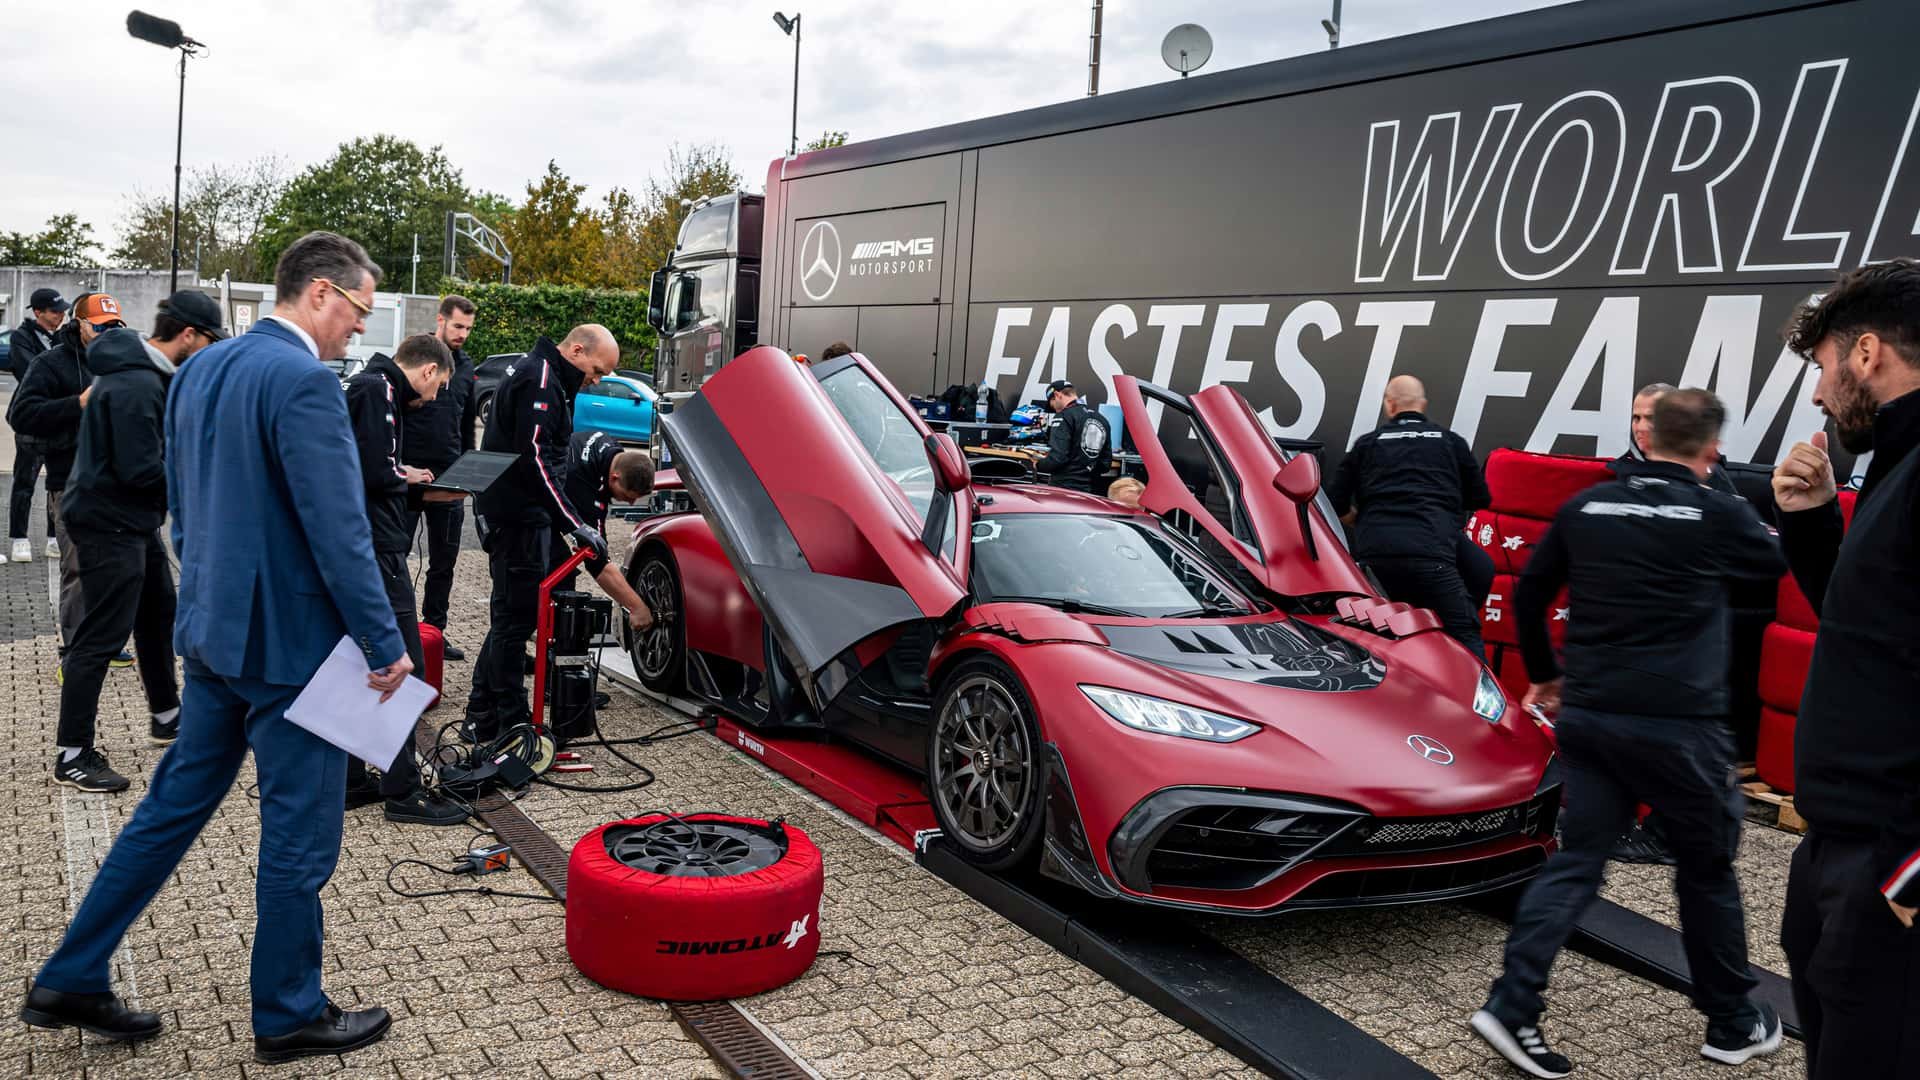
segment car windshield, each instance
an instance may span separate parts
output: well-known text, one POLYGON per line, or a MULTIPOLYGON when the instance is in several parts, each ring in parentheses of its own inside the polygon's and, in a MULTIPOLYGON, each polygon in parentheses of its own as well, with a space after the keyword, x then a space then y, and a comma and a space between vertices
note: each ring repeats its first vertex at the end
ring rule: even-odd
POLYGON ((935 481, 922 436, 910 418, 866 372, 856 365, 846 367, 820 380, 821 387, 875 463, 902 489, 919 524, 924 525, 935 493, 935 481))
POLYGON ((1154 618, 1243 615, 1253 608, 1201 554, 1156 522, 1145 518, 1080 514, 1021 514, 984 517, 973 525, 971 582, 980 602, 1021 599, 1088 612, 1154 618))

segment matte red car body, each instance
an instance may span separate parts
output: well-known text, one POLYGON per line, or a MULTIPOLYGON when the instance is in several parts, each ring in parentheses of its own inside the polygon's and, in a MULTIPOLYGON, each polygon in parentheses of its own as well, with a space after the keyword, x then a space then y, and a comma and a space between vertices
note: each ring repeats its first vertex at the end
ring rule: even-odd
MULTIPOLYGON (((1129 812, 1158 790, 1190 787, 1286 793, 1344 802, 1383 819, 1456 815, 1523 805, 1536 794, 1552 751, 1546 736, 1514 705, 1490 724, 1469 707, 1481 664, 1427 620, 1401 620, 1415 631, 1397 639, 1324 616, 1291 616, 1272 609, 1235 618, 1131 619, 1068 613, 1046 605, 1003 602, 964 607, 966 577, 935 557, 905 522, 902 490, 866 456, 808 371, 764 347, 729 364, 703 391, 730 433, 755 429, 768 409, 795 420, 779 426, 781 453, 751 452, 752 466, 814 571, 904 588, 923 614, 944 626, 927 662, 931 687, 957 662, 984 653, 1012 667, 1034 707, 1043 741, 1058 747, 1096 868, 1112 889, 1139 899, 1241 912, 1271 911, 1327 873, 1471 861, 1551 844, 1538 836, 1509 837, 1445 851, 1307 861, 1254 888, 1230 890, 1159 887, 1145 895, 1125 888, 1112 863, 1107 840, 1129 812), (1385 677, 1372 689, 1329 692, 1238 681, 1166 667, 1110 649, 1101 627, 1284 623, 1297 618, 1360 646, 1384 663, 1385 677), (1254 722, 1261 730, 1237 742, 1223 744, 1138 731, 1114 720, 1084 696, 1082 684, 1144 694, 1254 722), (1436 764, 1408 745, 1411 734, 1440 740, 1453 752, 1451 764, 1436 764), (765 385, 744 394, 749 379, 765 385)), ((1223 451, 1270 473, 1257 485, 1245 482, 1246 504, 1267 561, 1229 535, 1222 541, 1278 592, 1370 594, 1365 579, 1330 526, 1313 514, 1317 560, 1301 551, 1299 505, 1270 483, 1285 462, 1251 414, 1232 390, 1191 396, 1223 451)), ((629 572, 649 550, 669 550, 680 572, 688 647, 765 673, 763 615, 707 519, 688 513, 645 520, 636 530, 629 572)), ((1037 485, 980 485, 958 501, 983 517, 1034 513, 1124 515, 1130 511, 1103 498, 1037 485)), ((1186 508, 1203 525, 1214 521, 1183 488, 1150 484, 1143 504, 1161 512, 1186 508)), ((1132 430, 1151 430, 1137 389, 1127 384, 1120 395, 1132 430)), ((861 664, 880 658, 896 634, 888 630, 858 643, 861 664)), ((1148 467, 1171 471, 1156 441, 1139 440, 1148 467)))

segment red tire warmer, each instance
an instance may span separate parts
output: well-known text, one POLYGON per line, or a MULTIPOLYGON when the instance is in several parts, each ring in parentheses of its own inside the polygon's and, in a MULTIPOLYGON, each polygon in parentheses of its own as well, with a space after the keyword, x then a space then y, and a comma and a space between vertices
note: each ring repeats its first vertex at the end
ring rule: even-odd
MULTIPOLYGON (((695 1001, 745 997, 792 982, 811 965, 819 950, 818 918, 824 888, 821 853, 802 830, 786 824, 787 850, 774 864, 730 877, 666 876, 623 863, 610 854, 606 837, 609 830, 660 823, 664 814, 600 825, 576 844, 569 859, 565 938, 568 955, 582 973, 607 988, 663 1000, 695 1001)), ((737 823, 764 828, 763 820, 698 813, 683 820, 737 823)))
POLYGON ((437 706, 441 700, 439 693, 442 687, 444 660, 444 636, 440 629, 426 623, 419 623, 419 633, 422 645, 423 663, 419 677, 436 691, 436 695, 426 708, 431 709, 437 706))

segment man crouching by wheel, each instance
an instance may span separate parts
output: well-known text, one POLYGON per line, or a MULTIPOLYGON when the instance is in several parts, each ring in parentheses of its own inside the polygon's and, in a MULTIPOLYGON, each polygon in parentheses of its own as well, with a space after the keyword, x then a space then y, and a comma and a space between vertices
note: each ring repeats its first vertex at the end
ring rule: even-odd
POLYGON ((587 567, 615 600, 629 609, 629 625, 638 631, 651 625, 651 614, 608 560, 604 537, 565 496, 565 483, 573 398, 583 385, 593 385, 617 366, 620 354, 614 338, 603 325, 585 324, 574 328, 557 346, 543 336, 526 356, 509 367, 497 390, 481 450, 515 453, 519 459, 475 501, 492 582, 488 631, 475 664, 466 717, 470 737, 485 742, 532 717, 525 689, 525 651, 536 627, 539 583, 553 570, 554 535, 563 534, 592 553, 587 567))

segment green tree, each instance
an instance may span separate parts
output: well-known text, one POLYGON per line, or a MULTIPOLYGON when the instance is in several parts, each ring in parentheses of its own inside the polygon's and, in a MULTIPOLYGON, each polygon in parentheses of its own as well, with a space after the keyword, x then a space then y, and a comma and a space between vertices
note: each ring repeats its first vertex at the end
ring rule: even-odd
POLYGON ((665 265, 677 242, 679 229, 693 200, 740 190, 743 178, 734 167, 725 148, 715 145, 696 145, 688 149, 676 145, 669 150, 663 177, 650 178, 641 199, 636 224, 636 261, 643 275, 665 265))
POLYGON ((600 265, 606 247, 605 220, 592 205, 582 205, 586 185, 575 183, 550 160, 544 175, 527 186, 527 198, 504 227, 497 226, 513 256, 515 284, 591 285, 599 283, 603 275, 600 265))
MULTIPOLYGON (((285 162, 275 157, 263 157, 237 167, 213 165, 189 173, 182 195, 180 243, 183 266, 196 266, 201 277, 214 277, 229 270, 238 281, 261 281, 270 277, 273 265, 263 260, 263 243, 275 207, 287 186, 285 162)), ((149 195, 135 193, 122 222, 122 239, 112 256, 121 265, 141 267, 169 266, 172 220, 172 194, 149 195)))
POLYGON ((447 212, 463 209, 471 201, 461 173, 447 158, 439 146, 423 149, 411 141, 388 135, 374 135, 342 144, 331 158, 298 174, 277 200, 262 251, 263 264, 271 266, 285 248, 304 233, 320 228, 337 232, 360 242, 384 271, 383 288, 410 287, 414 238, 418 234, 423 257, 418 285, 423 292, 438 292, 442 275, 439 260, 430 254, 440 248, 447 212))
POLYGON ((848 133, 844 131, 835 131, 829 130, 811 141, 802 148, 805 151, 814 151, 839 147, 845 145, 848 140, 848 133))
POLYGON ((95 264, 98 247, 92 235, 92 227, 73 214, 61 214, 49 218, 44 229, 38 233, 0 232, 0 265, 76 267, 95 264))

